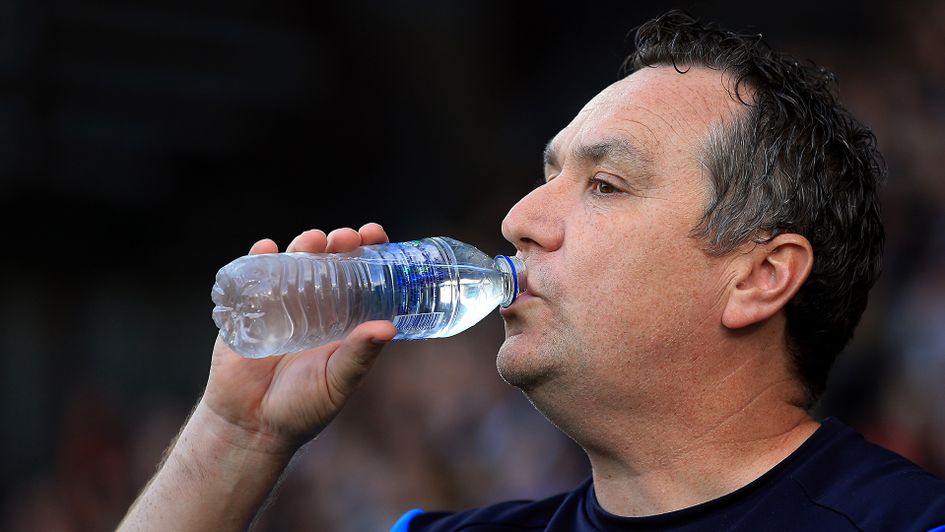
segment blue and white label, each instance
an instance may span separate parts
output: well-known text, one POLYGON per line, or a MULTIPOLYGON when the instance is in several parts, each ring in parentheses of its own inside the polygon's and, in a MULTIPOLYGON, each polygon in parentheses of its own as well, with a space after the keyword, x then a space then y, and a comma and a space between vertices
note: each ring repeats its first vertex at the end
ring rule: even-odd
POLYGON ((388 258, 393 260, 390 267, 395 290, 394 295, 395 316, 393 322, 398 330, 398 337, 415 338, 425 338, 442 327, 449 318, 447 310, 453 303, 452 299, 442 299, 452 293, 448 290, 441 291, 441 287, 448 286, 452 281, 451 260, 443 255, 444 251, 431 239, 409 241, 395 246, 388 258))

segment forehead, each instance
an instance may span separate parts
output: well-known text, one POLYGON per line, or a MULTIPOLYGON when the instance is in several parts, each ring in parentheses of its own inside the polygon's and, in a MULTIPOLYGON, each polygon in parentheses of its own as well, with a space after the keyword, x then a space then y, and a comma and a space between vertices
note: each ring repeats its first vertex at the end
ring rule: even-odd
POLYGON ((694 154, 700 149, 710 129, 744 106, 732 96, 730 76, 722 72, 695 66, 682 74, 669 65, 650 68, 644 68, 611 85, 595 96, 553 140, 550 146, 557 152, 568 151, 575 146, 592 145, 609 138, 624 138, 650 157, 658 158, 670 151, 685 151, 694 154))

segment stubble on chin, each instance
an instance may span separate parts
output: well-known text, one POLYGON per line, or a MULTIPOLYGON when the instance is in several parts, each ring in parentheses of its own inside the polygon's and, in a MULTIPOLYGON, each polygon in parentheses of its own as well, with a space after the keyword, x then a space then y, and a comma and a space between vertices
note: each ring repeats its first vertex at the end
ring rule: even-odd
POLYGON ((498 351, 496 364, 499 375, 507 383, 520 389, 527 394, 532 393, 553 381, 558 375, 561 370, 557 354, 559 350, 552 345, 533 345, 521 334, 508 337, 498 351))

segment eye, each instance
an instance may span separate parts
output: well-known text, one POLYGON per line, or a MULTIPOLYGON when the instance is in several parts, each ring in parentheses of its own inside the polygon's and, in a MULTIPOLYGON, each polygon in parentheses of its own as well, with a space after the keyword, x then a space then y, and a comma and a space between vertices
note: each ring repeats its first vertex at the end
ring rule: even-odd
POLYGON ((596 177, 591 179, 593 191, 599 195, 612 195, 618 193, 619 191, 616 187, 605 181, 596 177))

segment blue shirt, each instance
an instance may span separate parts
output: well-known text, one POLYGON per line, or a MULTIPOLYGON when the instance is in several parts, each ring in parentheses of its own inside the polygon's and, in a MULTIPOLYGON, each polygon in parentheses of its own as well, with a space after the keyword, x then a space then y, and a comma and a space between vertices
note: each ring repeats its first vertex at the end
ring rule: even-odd
POLYGON ((835 419, 827 419, 810 438, 782 462, 753 482, 723 497, 681 510, 648 517, 621 517, 608 513, 597 502, 592 481, 588 479, 573 491, 537 501, 512 501, 457 513, 411 511, 395 524, 394 532, 491 531, 670 531, 683 532, 706 531, 892 531, 945 532, 945 483, 902 457, 866 441, 858 434, 835 419))

